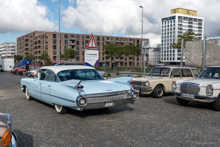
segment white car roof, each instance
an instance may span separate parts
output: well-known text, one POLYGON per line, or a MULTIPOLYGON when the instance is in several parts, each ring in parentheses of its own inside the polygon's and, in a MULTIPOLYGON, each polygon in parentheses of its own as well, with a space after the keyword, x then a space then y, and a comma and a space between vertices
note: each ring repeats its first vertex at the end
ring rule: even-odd
POLYGON ((69 65, 65 66, 45 66, 39 69, 50 69, 51 70, 56 74, 61 71, 65 70, 78 69, 95 69, 92 67, 86 66, 74 65, 72 66, 69 65))

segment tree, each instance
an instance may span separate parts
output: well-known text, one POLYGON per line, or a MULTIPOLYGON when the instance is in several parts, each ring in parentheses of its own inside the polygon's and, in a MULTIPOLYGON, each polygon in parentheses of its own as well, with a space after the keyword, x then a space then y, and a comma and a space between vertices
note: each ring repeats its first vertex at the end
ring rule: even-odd
POLYGON ((18 61, 23 59, 23 56, 19 55, 14 55, 14 62, 18 62, 18 61))
POLYGON ((43 61, 45 65, 51 65, 51 63, 52 63, 50 58, 48 54, 47 52, 46 54, 45 50, 41 56, 39 56, 39 59, 43 61))
POLYGON ((35 60, 35 57, 33 56, 35 55, 29 54, 24 58, 27 60, 33 60, 31 61, 35 60))
POLYGON ((104 46, 104 51, 105 49, 104 53, 108 56, 106 57, 110 58, 111 64, 112 62, 112 58, 115 57, 121 57, 123 54, 123 47, 119 44, 110 43, 105 45, 104 46))
POLYGON ((194 37, 198 35, 196 34, 192 31, 188 31, 186 32, 182 35, 178 35, 177 39, 178 37, 178 42, 172 44, 171 46, 172 48, 180 50, 181 48, 181 40, 184 39, 184 49, 185 47, 185 42, 187 41, 191 41, 198 40, 198 38, 194 37))
POLYGON ((71 49, 65 49, 64 53, 65 51, 65 53, 60 55, 61 58, 70 59, 76 58, 75 57, 76 53, 75 50, 71 49))

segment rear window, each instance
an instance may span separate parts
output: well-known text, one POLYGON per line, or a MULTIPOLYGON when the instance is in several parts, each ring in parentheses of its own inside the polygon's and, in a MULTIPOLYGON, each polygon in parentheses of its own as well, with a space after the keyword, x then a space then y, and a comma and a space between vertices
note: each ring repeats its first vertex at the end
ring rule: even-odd
POLYGON ((200 73, 199 72, 197 69, 192 69, 192 73, 193 73, 195 77, 198 77, 200 73))
POLYGON ((182 77, 193 77, 191 72, 190 69, 182 69, 182 77))
POLYGON ((2 67, 1 63, 0 66, 1 67, 2 67))

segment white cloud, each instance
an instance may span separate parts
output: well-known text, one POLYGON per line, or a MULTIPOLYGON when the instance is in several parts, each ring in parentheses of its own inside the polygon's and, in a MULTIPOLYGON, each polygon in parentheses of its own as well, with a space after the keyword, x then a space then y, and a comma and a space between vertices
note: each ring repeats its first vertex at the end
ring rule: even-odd
POLYGON ((160 42, 161 25, 160 18, 169 15, 171 9, 180 7, 190 9, 197 10, 198 15, 205 18, 205 34, 207 35, 214 34, 216 30, 219 30, 219 25, 220 20, 217 19, 220 14, 220 11, 218 11, 218 6, 220 5, 220 1, 216 0, 202 0, 180 0, 176 1, 170 0, 146 0, 148 1, 140 0, 81 0, 77 0, 77 9, 70 6, 63 12, 63 16, 62 21, 67 27, 80 28, 83 33, 89 33, 114 34, 118 33, 120 34, 124 34, 127 36, 141 36, 141 8, 138 7, 142 4, 144 12, 144 33, 144 37, 150 39, 152 45, 154 46, 160 42))
POLYGON ((42 31, 46 30, 47 31, 54 31, 56 28, 54 23, 47 18, 47 15, 48 11, 47 7, 42 5, 36 0, 4 0, 0 1, 0 21, 1 19, 0 28, 0 33, 4 33, 9 32, 13 33, 14 32, 26 32, 38 30, 42 31))

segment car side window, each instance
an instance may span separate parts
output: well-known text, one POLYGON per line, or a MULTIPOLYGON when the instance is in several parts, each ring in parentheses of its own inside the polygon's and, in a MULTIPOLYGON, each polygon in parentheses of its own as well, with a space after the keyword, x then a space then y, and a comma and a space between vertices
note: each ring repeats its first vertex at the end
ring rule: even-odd
POLYGON ((196 69, 192 69, 192 72, 195 77, 198 77, 199 75, 199 71, 196 69))
POLYGON ((181 77, 180 69, 173 69, 172 72, 171 76, 174 77, 181 77))
POLYGON ((182 69, 182 77, 193 77, 191 72, 190 69, 182 69))
POLYGON ((56 76, 54 72, 50 70, 46 70, 45 75, 44 81, 45 80, 46 81, 50 81, 55 82, 56 80, 56 76))
POLYGON ((46 69, 42 69, 38 72, 40 73, 40 77, 39 80, 44 80, 45 78, 46 73, 46 69))

